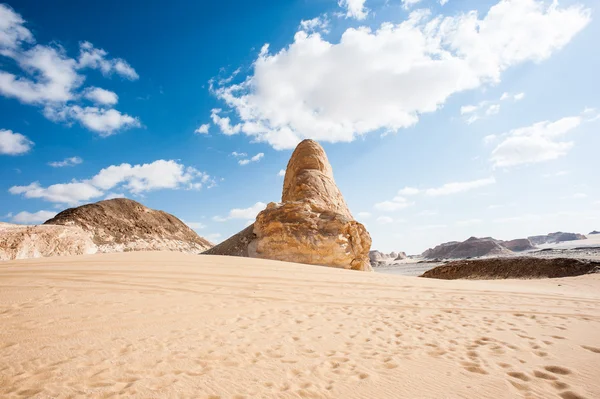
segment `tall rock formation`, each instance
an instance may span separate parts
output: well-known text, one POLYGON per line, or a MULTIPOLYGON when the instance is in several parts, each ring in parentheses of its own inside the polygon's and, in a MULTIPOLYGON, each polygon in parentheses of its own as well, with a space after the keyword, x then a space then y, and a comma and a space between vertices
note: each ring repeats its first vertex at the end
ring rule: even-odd
POLYGON ((211 243, 197 234, 180 220, 171 214, 162 211, 150 209, 135 201, 123 198, 118 198, 98 202, 64 210, 51 219, 45 222, 44 225, 58 225, 79 227, 90 234, 98 252, 113 252, 155 250, 167 250, 199 254, 212 247, 211 243))
POLYGON ((331 166, 323 149, 318 143, 312 140, 304 140, 295 149, 288 164, 284 181, 281 203, 269 203, 266 209, 259 213, 253 225, 204 253, 211 254, 245 256, 366 271, 372 271, 369 260, 370 236, 362 224, 354 220, 341 193, 335 183, 331 166))

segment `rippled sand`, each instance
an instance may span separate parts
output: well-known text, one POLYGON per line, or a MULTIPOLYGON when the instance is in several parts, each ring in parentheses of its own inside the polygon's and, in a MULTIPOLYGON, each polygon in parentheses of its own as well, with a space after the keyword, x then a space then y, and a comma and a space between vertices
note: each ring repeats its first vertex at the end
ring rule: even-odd
POLYGON ((84 397, 295 398, 299 397, 322 398, 600 398, 600 275, 552 280, 524 281, 444 281, 350 271, 253 259, 148 252, 39 259, 0 263, 0 397, 84 397))

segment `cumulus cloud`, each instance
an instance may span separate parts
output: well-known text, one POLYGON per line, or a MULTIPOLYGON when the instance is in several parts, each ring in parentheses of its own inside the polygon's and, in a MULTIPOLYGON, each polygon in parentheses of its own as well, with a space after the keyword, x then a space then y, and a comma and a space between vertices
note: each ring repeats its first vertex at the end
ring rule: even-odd
POLYGON ((573 146, 573 141, 564 141, 564 135, 571 131, 580 125, 583 117, 576 116, 562 118, 553 122, 547 121, 537 122, 530 126, 515 129, 501 135, 502 140, 492 151, 490 160, 495 167, 509 167, 517 165, 542 162, 556 159, 566 155, 573 146))
POLYGON ((120 58, 111 59, 107 57, 108 53, 104 50, 95 48, 92 43, 86 41, 81 43, 80 44, 80 52, 78 60, 78 64, 79 68, 87 68, 98 69, 105 75, 117 74, 123 77, 131 80, 135 80, 139 79, 139 76, 135 70, 124 60, 120 58))
POLYGON ((478 188, 494 184, 497 182, 493 176, 488 178, 480 179, 471 181, 461 182, 457 182, 447 183, 437 188, 431 188, 424 190, 424 193, 429 196, 441 196, 455 194, 472 190, 478 188))
POLYGON ((414 205, 414 202, 409 202, 404 198, 400 196, 396 196, 392 201, 385 201, 377 203, 374 206, 375 209, 382 211, 395 211, 406 208, 410 206, 414 205))
POLYGON ((284 169, 282 169, 278 172, 278 176, 283 177, 285 176, 286 172, 284 169))
POLYGON ((308 33, 317 32, 319 31, 325 33, 329 33, 329 25, 330 21, 328 20, 327 15, 323 15, 309 20, 302 20, 300 23, 300 29, 308 33))
POLYGON ((416 195, 420 193, 420 190, 416 188, 410 187, 406 187, 398 191, 398 195, 403 196, 407 196, 416 195))
POLYGON ((15 215, 11 219, 13 223, 22 224, 35 224, 42 223, 49 219, 53 218, 57 213, 51 211, 41 210, 34 213, 26 212, 28 211, 23 211, 15 215))
POLYGON ((129 79, 137 79, 138 75, 127 62, 119 58, 109 58, 106 51, 94 48, 90 42, 80 43, 80 53, 77 59, 68 56, 65 49, 57 44, 49 45, 35 44, 35 38, 25 26, 25 20, 8 6, 0 4, 0 55, 11 58, 22 71, 18 74, 0 70, 0 95, 17 99, 23 103, 43 107, 45 116, 54 121, 69 122, 76 120, 89 129, 107 135, 122 127, 140 126, 136 119, 112 109, 99 109, 95 107, 82 107, 76 104, 83 98, 93 101, 100 106, 109 107, 117 103, 118 97, 115 93, 104 89, 93 87, 82 90, 81 86, 86 78, 81 72, 86 68, 100 69, 104 75, 118 74, 129 79))
POLYGON ((402 8, 406 10, 407 10, 421 2, 423 0, 401 0, 402 8))
POLYGON ((389 224, 394 222, 393 218, 386 216, 381 216, 376 219, 376 221, 377 223, 382 225, 385 224, 389 224))
POLYGON ((200 222, 194 222, 184 221, 185 224, 189 227, 195 230, 203 229, 207 226, 206 225, 200 222))
POLYGON ((354 18, 358 20, 363 20, 368 16, 369 11, 364 5, 367 0, 339 0, 338 3, 339 6, 346 9, 346 18, 354 18))
POLYGON ((219 222, 223 222, 234 219, 243 219, 250 220, 255 219, 258 213, 266 208, 267 204, 262 202, 258 202, 250 207, 241 209, 239 208, 235 208, 230 210, 227 216, 224 217, 218 216, 213 217, 213 220, 219 222))
POLYGON ((199 134, 208 134, 210 126, 210 124, 201 124, 194 132, 194 133, 199 134))
POLYGON ((235 123, 218 108, 212 112, 213 121, 224 134, 244 133, 256 141, 266 142, 277 149, 290 149, 305 137, 327 142, 349 142, 362 135, 375 131, 394 132, 417 123, 420 114, 435 112, 452 94, 499 82, 503 71, 526 61, 541 62, 565 45, 590 22, 590 10, 578 5, 563 7, 534 0, 501 0, 481 17, 476 11, 450 16, 433 16, 423 9, 412 12, 408 19, 398 24, 384 23, 376 30, 365 27, 347 29, 337 43, 328 41, 318 33, 297 32, 292 44, 272 54, 266 44, 253 64, 253 72, 241 83, 216 87, 211 86, 211 91, 233 111, 239 122, 235 123))
MULTIPOLYGON (((214 180, 211 176, 192 167, 187 167, 173 160, 158 160, 148 164, 132 165, 125 163, 118 165, 113 165, 103 169, 90 179, 80 181, 74 180, 68 183, 56 184, 45 187, 41 186, 39 182, 34 182, 26 186, 14 186, 9 189, 10 194, 22 195, 26 198, 39 198, 51 202, 75 205, 81 202, 100 197, 105 195, 105 191, 115 189, 127 190, 133 194, 139 194, 150 191, 165 189, 199 189, 204 186, 210 187, 215 184, 214 180)), ((108 196, 115 198, 122 195, 109 193, 108 196)))
POLYGON ((77 156, 66 158, 62 161, 57 161, 48 163, 48 165, 52 166, 53 167, 63 167, 74 166, 82 163, 83 159, 77 156))
POLYGON ((498 100, 484 100, 475 105, 468 105, 460 107, 460 113, 466 123, 471 124, 484 117, 494 115, 499 113, 501 107, 501 103, 510 100, 514 102, 519 101, 524 98, 525 94, 523 93, 512 94, 504 92, 498 100))
MULTIPOLYGON (((455 194, 467 191, 497 183, 493 175, 492 177, 470 181, 462 182, 455 182, 447 183, 439 187, 422 189, 419 189, 411 187, 406 187, 398 191, 398 196, 394 197, 392 201, 385 201, 375 204, 375 209, 386 211, 393 211, 405 208, 414 204, 414 202, 408 202, 404 196, 415 196, 421 194, 434 197, 455 194)), ((420 215, 431 215, 435 211, 422 211, 420 215)))
POLYGON ((16 195, 21 194, 26 198, 31 198, 42 199, 50 202, 59 203, 65 203, 71 205, 75 205, 83 201, 89 201, 90 199, 102 196, 104 192, 87 182, 75 182, 51 185, 47 187, 42 187, 39 182, 34 182, 26 186, 14 186, 9 189, 9 193, 16 195))
POLYGON ((249 159, 241 159, 237 162, 241 165, 246 165, 252 162, 258 162, 264 157, 264 153, 259 153, 249 159))
POLYGON ((106 200, 121 198, 126 198, 125 194, 121 193, 118 193, 110 192, 103 198, 106 200))
POLYGON ((66 106, 58 108, 47 107, 44 111, 44 115, 49 119, 55 121, 66 121, 75 120, 88 129, 98 133, 101 137, 106 137, 114 134, 118 131, 141 126, 139 119, 122 113, 115 109, 109 109, 94 107, 81 107, 78 105, 66 106))
MULTIPOLYGON (((26 153, 30 151, 34 143, 25 136, 19 133, 14 132, 11 130, 0 129, 0 154, 11 155, 21 155, 26 153)), ((2 40, 1 35, 0 40, 2 40)))
POLYGON ((89 181, 95 186, 105 190, 120 186, 135 194, 139 194, 143 192, 164 189, 177 189, 181 188, 192 189, 198 189, 204 184, 210 182, 210 176, 192 167, 187 167, 173 160, 157 160, 152 163, 139 165, 132 165, 125 163, 118 165, 114 165, 103 169, 89 181))
POLYGON ((118 102, 118 98, 117 94, 111 91, 96 87, 91 87, 86 89, 84 93, 85 98, 89 99, 89 100, 101 105, 114 105, 118 102))

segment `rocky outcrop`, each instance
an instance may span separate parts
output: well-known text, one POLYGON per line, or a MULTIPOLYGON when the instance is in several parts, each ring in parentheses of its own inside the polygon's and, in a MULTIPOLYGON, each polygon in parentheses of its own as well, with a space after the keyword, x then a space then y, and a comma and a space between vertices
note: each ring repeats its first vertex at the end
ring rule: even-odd
POLYGON ((597 231, 595 230, 591 232, 587 235, 595 235, 600 234, 600 231, 597 231))
POLYGON ((505 255, 513 253, 512 251, 502 245, 501 242, 490 237, 481 238, 471 237, 463 242, 450 242, 439 245, 432 249, 427 250, 421 255, 424 257, 430 259, 450 259, 465 258, 487 256, 505 255))
POLYGON ((514 252, 521 252, 529 250, 536 249, 529 239, 523 238, 525 239, 516 239, 508 241, 500 241, 501 245, 510 250, 514 252))
POLYGON ((92 254, 97 252, 97 247, 92 240, 91 235, 80 228, 75 226, 59 226, 45 225, 31 226, 0 223, 0 261, 19 259, 36 258, 51 256, 68 256, 75 255, 92 254))
POLYGON ((232 256, 249 257, 248 246, 252 240, 256 239, 256 236, 253 231, 254 229, 254 223, 233 236, 208 250, 202 253, 208 255, 223 255, 232 256))
POLYGON ((581 240, 586 239, 586 236, 576 233, 555 232, 545 235, 532 236, 528 237, 532 244, 535 245, 550 244, 562 242, 567 241, 581 240))
POLYGON ((440 279, 499 279, 520 278, 524 279, 541 278, 559 278, 600 272, 600 262, 568 258, 560 258, 542 259, 535 257, 507 257, 499 258, 454 261, 434 268, 425 272, 421 277, 440 279))
POLYGON ((406 252, 392 252, 388 254, 383 253, 377 250, 373 250, 369 252, 369 257, 370 263, 372 267, 378 267, 382 266, 393 265, 395 261, 400 261, 407 258, 406 252))
POLYGON ((331 166, 323 149, 318 143, 312 140, 304 140, 295 149, 288 164, 284 181, 281 203, 270 202, 266 209, 260 212, 252 226, 230 238, 206 253, 211 254, 246 256, 366 271, 372 271, 368 255, 371 243, 370 235, 362 224, 354 220, 341 193, 335 183, 331 166))
POLYGON ((43 224, 45 225, 76 226, 89 233, 99 252, 114 252, 156 250, 167 250, 198 254, 212 247, 211 243, 198 235, 180 220, 171 214, 162 211, 150 209, 135 201, 123 198, 116 198, 65 210, 43 224))

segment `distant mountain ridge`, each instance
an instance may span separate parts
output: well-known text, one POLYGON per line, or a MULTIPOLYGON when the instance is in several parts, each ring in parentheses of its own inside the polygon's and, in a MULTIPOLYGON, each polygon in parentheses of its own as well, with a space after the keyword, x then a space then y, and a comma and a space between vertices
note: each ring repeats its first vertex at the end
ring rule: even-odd
POLYGON ((544 244, 557 243, 567 241, 581 240, 586 239, 586 236, 581 234, 576 233, 556 232, 554 233, 550 233, 546 235, 531 236, 527 238, 535 245, 540 245, 544 244))
POLYGON ((566 241, 581 240, 586 239, 585 235, 574 233, 557 232, 545 235, 533 236, 527 238, 517 239, 506 241, 498 240, 491 237, 484 237, 482 238, 472 237, 462 242, 453 241, 441 244, 422 253, 423 257, 429 259, 456 259, 476 257, 503 255, 508 255, 517 252, 521 252, 534 249, 539 245, 566 241))

